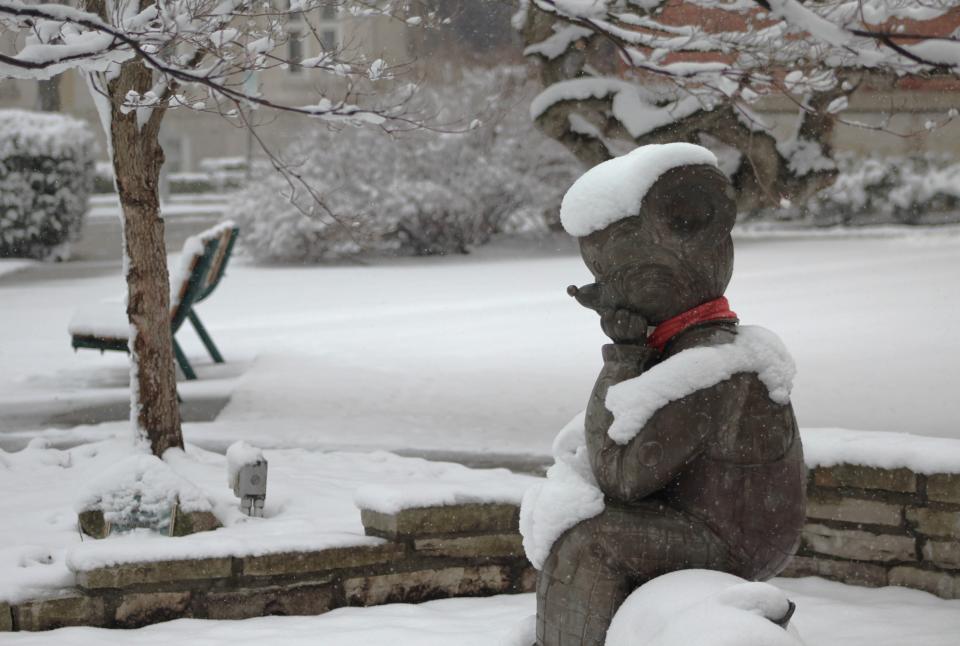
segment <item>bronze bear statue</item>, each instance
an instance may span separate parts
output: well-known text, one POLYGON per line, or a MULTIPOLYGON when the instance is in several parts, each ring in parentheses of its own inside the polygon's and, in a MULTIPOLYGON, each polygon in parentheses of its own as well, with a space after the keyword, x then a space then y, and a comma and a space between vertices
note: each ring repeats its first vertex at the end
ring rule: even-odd
MULTIPOLYGON (((775 395, 765 366, 770 354, 761 346, 748 347, 759 334, 741 327, 723 295, 733 272, 733 243, 730 235, 737 213, 730 182, 712 163, 681 163, 656 174, 633 212, 596 225, 578 238, 582 257, 596 283, 568 291, 583 305, 600 313, 602 330, 614 342, 603 347, 604 364, 589 399, 584 422, 585 450, 596 486, 602 493, 602 511, 565 530, 552 544, 537 577, 537 646, 602 646, 612 618, 628 595, 649 579, 677 570, 699 568, 723 571, 751 580, 769 579, 781 570, 796 548, 805 516, 805 471, 798 429, 787 391, 775 395), (641 404, 661 396, 662 404, 631 418, 627 390, 641 388, 641 404)), ((644 148, 630 153, 642 161, 644 148)))

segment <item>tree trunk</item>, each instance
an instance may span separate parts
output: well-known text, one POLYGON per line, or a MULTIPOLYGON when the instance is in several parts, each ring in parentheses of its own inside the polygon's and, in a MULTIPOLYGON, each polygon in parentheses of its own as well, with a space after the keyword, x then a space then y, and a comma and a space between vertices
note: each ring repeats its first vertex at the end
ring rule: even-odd
POLYGON ((111 104, 110 134, 116 183, 123 214, 124 268, 128 291, 127 313, 131 328, 130 344, 131 362, 131 419, 141 438, 149 442, 153 454, 160 456, 169 448, 183 446, 170 321, 169 283, 164 236, 164 223, 160 215, 158 185, 164 155, 159 142, 159 127, 163 114, 163 107, 153 108, 149 115, 138 119, 137 110, 123 111, 123 99, 131 91, 143 94, 152 88, 152 73, 140 62, 130 61, 123 64, 119 75, 107 84, 111 104))

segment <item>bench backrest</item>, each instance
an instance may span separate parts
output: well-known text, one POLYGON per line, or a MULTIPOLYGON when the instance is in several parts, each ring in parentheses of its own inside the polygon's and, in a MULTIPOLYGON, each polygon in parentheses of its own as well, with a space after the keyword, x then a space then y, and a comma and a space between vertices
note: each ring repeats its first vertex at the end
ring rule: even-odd
POLYGON ((172 332, 176 332, 186 319, 192 307, 197 301, 200 294, 220 243, 220 238, 210 238, 202 242, 202 248, 199 253, 193 252, 188 259, 182 259, 181 269, 185 270, 179 284, 174 286, 174 290, 171 296, 171 324, 172 332))
POLYGON ((216 288, 223 276, 232 253, 233 248, 239 232, 239 228, 231 223, 224 223, 229 226, 219 225, 223 229, 219 236, 219 242, 215 256, 207 273, 201 292, 195 301, 199 302, 207 298, 216 288))

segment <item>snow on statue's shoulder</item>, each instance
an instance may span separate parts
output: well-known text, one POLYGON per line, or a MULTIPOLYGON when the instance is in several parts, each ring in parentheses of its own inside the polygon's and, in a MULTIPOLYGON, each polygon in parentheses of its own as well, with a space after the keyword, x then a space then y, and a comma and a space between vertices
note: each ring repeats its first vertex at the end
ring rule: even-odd
POLYGON ((571 236, 582 237, 599 230, 621 219, 637 214, 647 192, 662 174, 679 166, 702 164, 718 166, 717 158, 711 151, 698 145, 686 143, 653 144, 640 147, 622 156, 603 162, 584 173, 569 189, 562 200, 560 215, 563 227, 571 236))
POLYGON ((608 429, 609 437, 619 444, 628 444, 659 409, 670 403, 700 390, 714 386, 738 373, 755 373, 767 388, 770 399, 779 405, 788 403, 795 370, 793 359, 778 337, 764 328, 753 326, 740 326, 735 341, 729 344, 690 348, 670 357, 639 376, 614 385, 608 390, 605 403, 615 419, 608 429))

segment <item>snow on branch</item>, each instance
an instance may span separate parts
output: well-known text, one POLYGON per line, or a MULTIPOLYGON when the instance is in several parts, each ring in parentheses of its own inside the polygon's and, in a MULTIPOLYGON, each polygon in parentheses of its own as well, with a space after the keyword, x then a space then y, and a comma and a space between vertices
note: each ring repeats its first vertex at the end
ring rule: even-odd
MULTIPOLYGON (((960 38, 956 34, 920 33, 903 33, 903 21, 920 21, 927 25, 958 9, 955 3, 944 0, 933 0, 918 10, 916 4, 900 0, 829 0, 804 4, 796 0, 767 0, 739 1, 703 0, 628 2, 613 0, 601 1, 533 0, 537 9, 581 30, 575 37, 582 38, 584 29, 607 40, 619 50, 626 64, 631 64, 630 47, 639 47, 651 50, 661 57, 669 53, 688 52, 713 52, 730 55, 742 64, 790 63, 791 59, 780 48, 787 47, 792 60, 814 57, 829 66, 889 67, 914 74, 925 69, 957 71, 960 66, 960 38)), ((557 57, 556 48, 574 33, 558 28, 549 38, 528 47, 528 52, 557 57)))
MULTIPOLYGON (((364 107, 351 100, 357 83, 373 83, 393 77, 393 68, 381 59, 368 63, 359 55, 345 59, 346 52, 322 43, 318 27, 311 22, 325 5, 340 7, 344 3, 334 0, 295 0, 285 9, 273 9, 271 4, 240 0, 177 0, 139 5, 135 3, 112 4, 90 0, 87 11, 56 4, 27 4, 18 0, 0 0, 0 32, 13 33, 13 51, 0 51, 0 77, 45 79, 70 69, 107 75, 96 86, 105 93, 105 84, 118 73, 119 65, 135 58, 158 75, 157 88, 146 94, 130 93, 125 100, 125 108, 145 111, 156 106, 211 109, 210 102, 233 104, 238 111, 241 107, 262 107, 326 119, 377 124, 393 121, 407 122, 399 108, 364 107), (287 105, 265 96, 245 82, 256 72, 295 65, 308 72, 328 74, 347 79, 346 89, 338 100, 322 95, 311 105, 287 105), (292 38, 315 38, 323 53, 306 60, 294 60, 280 53, 282 45, 292 38)), ((354 15, 386 15, 387 10, 362 2, 350 6, 354 15)), ((228 116, 233 113, 214 107, 228 116)))
POLYGON ((826 186, 836 173, 829 141, 835 123, 842 123, 852 93, 872 80, 950 74, 960 72, 960 29, 960 5, 954 0, 819 0, 813 2, 798 0, 530 0, 526 20, 522 22, 527 55, 537 61, 546 88, 532 105, 532 115, 542 129, 571 149, 585 163, 593 165, 642 145, 678 140, 706 145, 708 140, 726 148, 724 168, 733 181, 742 210, 801 200, 826 186), (783 142, 755 121, 753 106, 770 95, 792 103, 799 117, 795 132, 783 142))

